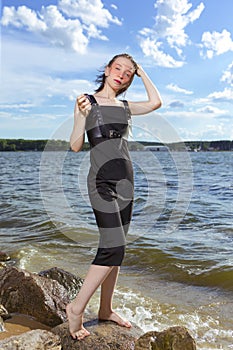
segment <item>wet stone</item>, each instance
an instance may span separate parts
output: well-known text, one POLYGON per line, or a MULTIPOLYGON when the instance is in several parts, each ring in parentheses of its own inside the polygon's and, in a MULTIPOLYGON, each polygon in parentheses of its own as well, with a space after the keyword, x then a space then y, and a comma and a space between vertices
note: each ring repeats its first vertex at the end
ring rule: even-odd
POLYGON ((10 261, 9 260, 11 259, 9 255, 7 253, 0 251, 0 262, 10 261))

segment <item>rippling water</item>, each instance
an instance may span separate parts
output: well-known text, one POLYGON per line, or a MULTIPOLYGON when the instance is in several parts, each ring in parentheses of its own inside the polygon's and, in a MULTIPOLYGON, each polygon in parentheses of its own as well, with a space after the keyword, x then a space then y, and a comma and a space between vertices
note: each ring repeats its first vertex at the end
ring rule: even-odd
MULTIPOLYGON (((182 152, 132 152, 135 176, 135 200, 133 220, 128 237, 127 252, 116 295, 116 305, 125 315, 142 326, 146 330, 154 329, 161 330, 172 325, 186 325, 196 339, 200 349, 233 349, 232 297, 233 293, 233 257, 232 188, 233 152, 186 153, 182 152)), ((98 238, 94 217, 87 197, 86 180, 89 164, 87 151, 77 154, 70 152, 1 152, 1 173, 0 184, 2 201, 0 205, 1 221, 0 225, 1 231, 0 241, 1 249, 10 253, 17 265, 32 271, 39 271, 46 268, 57 266, 84 277, 88 265, 95 255, 98 238)), ((98 293, 91 302, 91 307, 96 308, 98 293)))

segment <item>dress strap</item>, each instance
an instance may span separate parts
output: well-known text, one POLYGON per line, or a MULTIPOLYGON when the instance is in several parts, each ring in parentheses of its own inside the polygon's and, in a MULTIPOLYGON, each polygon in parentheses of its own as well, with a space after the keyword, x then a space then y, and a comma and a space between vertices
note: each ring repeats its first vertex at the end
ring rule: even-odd
POLYGON ((128 138, 128 136, 133 137, 132 132, 132 123, 131 112, 129 108, 128 101, 126 100, 120 100, 123 102, 125 110, 127 114, 128 124, 128 132, 126 136, 125 134, 126 138, 127 140, 128 138))
POLYGON ((128 120, 131 119, 131 113, 129 108, 128 101, 126 100, 121 100, 123 103, 127 114, 128 120))
POLYGON ((85 94, 84 94, 89 100, 92 106, 95 106, 95 111, 97 118, 98 125, 100 129, 101 133, 103 137, 106 137, 107 133, 106 131, 106 127, 104 123, 103 117, 98 103, 93 95, 85 94))
POLYGON ((94 104, 98 105, 98 104, 94 96, 92 95, 90 95, 86 93, 84 95, 88 98, 92 105, 94 104))

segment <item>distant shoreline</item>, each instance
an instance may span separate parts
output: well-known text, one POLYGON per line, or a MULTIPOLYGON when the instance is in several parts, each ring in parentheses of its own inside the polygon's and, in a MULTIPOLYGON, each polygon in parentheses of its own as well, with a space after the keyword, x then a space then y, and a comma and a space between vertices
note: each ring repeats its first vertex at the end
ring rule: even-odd
MULTIPOLYGON (((188 151, 192 152, 207 151, 233 151, 233 140, 220 140, 218 141, 189 141, 169 143, 164 144, 164 143, 149 141, 151 142, 143 141, 129 141, 129 149, 132 151, 188 151)), ((68 141, 62 140, 56 140, 42 139, 38 140, 18 139, 0 139, 0 152, 13 151, 45 151, 66 151, 70 150, 70 145, 68 141)), ((83 146, 83 151, 86 151, 90 149, 88 142, 85 142, 83 146)))

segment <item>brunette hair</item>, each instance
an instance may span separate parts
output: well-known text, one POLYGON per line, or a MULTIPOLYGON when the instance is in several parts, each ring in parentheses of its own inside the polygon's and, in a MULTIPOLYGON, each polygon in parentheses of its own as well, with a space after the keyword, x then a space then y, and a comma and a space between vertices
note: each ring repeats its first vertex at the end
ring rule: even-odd
MULTIPOLYGON (((134 76, 134 75, 137 71, 138 65, 130 55, 126 53, 122 53, 122 54, 115 55, 104 68, 105 69, 106 67, 110 67, 117 58, 122 57, 129 59, 133 65, 135 69, 135 71, 127 85, 128 86, 126 86, 118 91, 116 95, 117 96, 121 94, 127 90, 127 89, 131 84, 133 80, 134 76)), ((95 91, 96 93, 101 91, 104 87, 105 81, 106 79, 105 72, 102 72, 102 73, 98 75, 95 81, 96 83, 100 84, 98 88, 95 91)))

